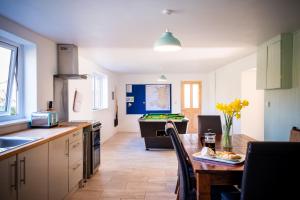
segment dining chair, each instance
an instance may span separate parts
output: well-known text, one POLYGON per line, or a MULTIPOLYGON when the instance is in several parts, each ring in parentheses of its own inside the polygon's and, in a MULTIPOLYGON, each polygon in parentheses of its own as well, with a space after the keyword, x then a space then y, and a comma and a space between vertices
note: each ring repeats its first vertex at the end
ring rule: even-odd
MULTIPOLYGON (((182 200, 195 200, 197 199, 196 194, 196 179, 194 171, 190 160, 188 155, 184 149, 183 145, 179 137, 178 131, 177 131, 176 127, 173 122, 168 122, 166 125, 165 131, 167 136, 170 136, 172 142, 177 156, 178 162, 178 178, 176 187, 177 191, 177 199, 182 200)), ((233 191, 236 189, 232 186, 227 186, 220 185, 216 186, 212 187, 211 199, 214 200, 220 200, 221 196, 220 191, 233 191)))
POLYGON ((166 125, 165 130, 167 135, 170 136, 172 142, 175 150, 178 161, 178 170, 179 182, 178 199, 181 200, 196 200, 196 180, 192 165, 186 152, 185 151, 178 135, 178 132, 175 125, 174 126, 173 122, 168 122, 166 125))
POLYGON ((222 134, 222 130, 221 119, 219 115, 198 115, 198 133, 201 134, 208 132, 209 128, 210 129, 217 134, 222 134))
POLYGON ((290 133, 290 137, 289 141, 292 142, 300 142, 300 129, 296 128, 298 127, 293 127, 290 133))
POLYGON ((225 192, 221 193, 222 200, 263 200, 270 199, 274 200, 281 199, 299 199, 299 186, 297 182, 300 178, 300 163, 299 159, 300 151, 300 143, 290 142, 249 142, 246 157, 242 181, 241 191, 231 192, 225 192))

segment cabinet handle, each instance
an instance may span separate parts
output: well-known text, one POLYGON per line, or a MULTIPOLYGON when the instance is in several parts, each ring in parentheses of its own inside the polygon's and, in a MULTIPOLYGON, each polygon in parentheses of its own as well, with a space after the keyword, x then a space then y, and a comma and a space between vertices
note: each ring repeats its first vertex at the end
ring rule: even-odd
POLYGON ((14 161, 14 163, 10 165, 12 174, 10 175, 12 175, 12 179, 10 180, 13 180, 10 186, 12 189, 17 190, 17 176, 16 178, 17 172, 17 161, 14 161))
POLYGON ((66 140, 65 143, 65 154, 68 158, 69 154, 69 140, 66 140))
POLYGON ((79 167, 80 167, 81 164, 77 164, 76 167, 73 167, 73 170, 75 170, 79 167))
POLYGON ((75 132, 77 133, 73 133, 73 137, 74 137, 80 134, 80 132, 75 132))
POLYGON ((20 176, 20 183, 26 184, 26 158, 25 157, 21 160, 20 161, 20 168, 22 163, 23 163, 23 178, 22 178, 21 174, 22 175, 21 173, 20 176))
POLYGON ((80 142, 77 143, 72 146, 74 148, 75 148, 80 145, 80 142))

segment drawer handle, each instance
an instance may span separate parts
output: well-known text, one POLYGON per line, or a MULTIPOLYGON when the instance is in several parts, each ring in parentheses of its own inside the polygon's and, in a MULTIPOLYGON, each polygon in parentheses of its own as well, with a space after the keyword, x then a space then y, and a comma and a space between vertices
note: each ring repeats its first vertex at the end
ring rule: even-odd
POLYGON ((69 154, 69 140, 66 140, 65 143, 65 154, 68 158, 69 154))
POLYGON ((74 171, 79 168, 81 164, 77 164, 76 167, 73 167, 73 171, 74 171))
POLYGON ((79 132, 75 132, 77 133, 73 133, 73 137, 75 137, 79 135, 81 133, 79 132))
POLYGON ((21 175, 20 176, 20 183, 26 184, 26 161, 25 157, 21 160, 20 161, 20 166, 23 162, 23 179, 21 175))
POLYGON ((10 165, 10 166, 12 170, 11 169, 12 175, 12 179, 10 179, 14 181, 13 182, 10 186, 12 189, 17 190, 17 177, 16 179, 17 171, 17 161, 14 161, 14 163, 10 165))
POLYGON ((74 145, 71 147, 75 148, 81 144, 79 142, 74 145))

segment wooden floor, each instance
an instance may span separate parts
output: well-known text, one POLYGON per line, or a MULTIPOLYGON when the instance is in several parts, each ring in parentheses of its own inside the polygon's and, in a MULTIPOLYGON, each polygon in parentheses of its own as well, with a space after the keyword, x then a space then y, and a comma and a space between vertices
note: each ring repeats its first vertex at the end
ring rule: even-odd
POLYGON ((101 165, 98 173, 89 180, 84 188, 79 190, 71 196, 71 199, 76 200, 128 200, 132 199, 147 200, 172 200, 176 199, 174 193, 177 177, 177 162, 175 152, 171 150, 166 150, 146 151, 144 145, 142 138, 136 133, 119 133, 115 135, 103 145, 101 159, 101 165))

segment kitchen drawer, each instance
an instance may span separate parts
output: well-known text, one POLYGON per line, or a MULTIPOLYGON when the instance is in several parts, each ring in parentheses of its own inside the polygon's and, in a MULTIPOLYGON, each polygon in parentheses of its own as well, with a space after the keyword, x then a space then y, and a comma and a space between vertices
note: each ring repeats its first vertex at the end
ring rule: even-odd
POLYGON ((69 191, 71 191, 79 182, 80 181, 82 180, 83 176, 83 162, 84 161, 80 160, 74 163, 75 164, 70 165, 69 170, 69 191))
POLYGON ((76 161, 84 159, 83 158, 83 142, 80 140, 69 144, 69 164, 71 165, 76 162, 76 161))
POLYGON ((75 131, 69 135, 69 143, 72 143, 78 140, 82 141, 83 139, 83 130, 81 129, 76 131, 75 131))

